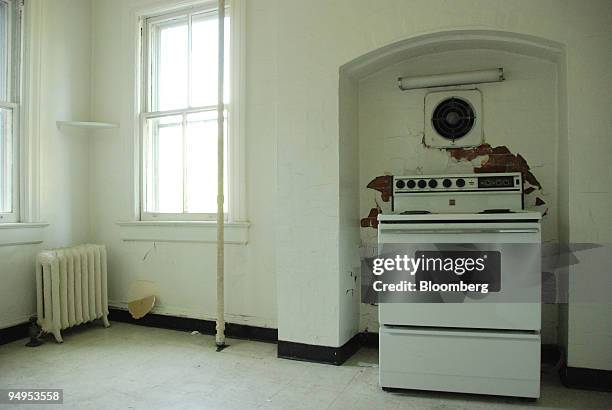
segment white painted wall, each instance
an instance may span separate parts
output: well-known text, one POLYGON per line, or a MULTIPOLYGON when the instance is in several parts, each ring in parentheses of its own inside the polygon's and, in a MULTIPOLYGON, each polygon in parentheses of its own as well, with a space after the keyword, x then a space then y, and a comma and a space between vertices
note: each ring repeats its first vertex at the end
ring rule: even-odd
POLYGON ((339 142, 340 186, 339 195, 340 227, 339 250, 340 273, 339 304, 339 340, 348 340, 359 331, 360 287, 360 259, 358 250, 360 245, 360 231, 359 202, 355 200, 359 194, 359 166, 360 162, 355 160, 359 155, 360 141, 358 137, 359 131, 359 90, 357 82, 348 76, 341 74, 339 88, 339 117, 340 129, 339 142))
MULTIPOLYGON (((567 103, 569 138, 567 147, 569 152, 568 231, 572 235, 580 233, 587 239, 590 232, 610 233, 610 214, 604 212, 612 194, 605 182, 609 174, 610 117, 606 114, 612 97, 604 85, 610 83, 610 50, 606 45, 612 30, 610 6, 608 1, 458 1, 451 8, 446 1, 386 1, 360 0, 331 2, 287 0, 269 4, 268 12, 276 16, 278 35, 271 47, 276 47, 278 56, 277 120, 278 144, 278 239, 276 267, 278 287, 279 334, 281 339, 338 346, 346 341, 336 337, 336 313, 340 302, 334 298, 340 273, 336 249, 339 232, 339 173, 336 165, 339 157, 338 67, 364 54, 397 41, 420 34, 453 29, 490 29, 515 32, 539 37, 564 44, 567 55, 567 103), (584 209, 592 209, 600 219, 591 221, 584 209)), ((581 363, 580 354, 570 352, 570 362, 581 363)))
POLYGON ((89 140, 86 135, 58 130, 55 125, 56 120, 88 119, 89 115, 90 53, 90 2, 86 0, 43 0, 42 4, 43 10, 42 44, 40 136, 40 190, 40 219, 51 224, 45 230, 46 242, 40 245, 0 246, 0 277, 2 281, 0 288, 0 329, 27 321, 36 310, 35 255, 42 247, 67 246, 87 241, 89 237, 89 202, 87 193, 89 184, 89 140))
MULTIPOLYGON (((481 68, 504 67, 506 81, 502 83, 481 84, 476 87, 482 92, 485 142, 494 146, 505 145, 512 152, 523 156, 544 188, 526 197, 526 207, 532 210, 536 195, 544 200, 549 210, 543 221, 543 241, 558 242, 557 157, 558 136, 557 129, 557 81, 556 64, 547 60, 501 51, 483 49, 479 50, 464 50, 430 54, 400 62, 369 76, 359 83, 359 119, 360 213, 364 218, 378 202, 386 212, 390 212, 390 203, 383 203, 379 193, 365 186, 378 175, 398 175, 472 172, 475 164, 465 161, 456 161, 444 150, 423 147, 422 140, 424 125, 424 99, 429 90, 400 91, 397 85, 397 77, 425 75, 431 73, 468 71, 481 68)), ((543 343, 556 343, 557 309, 552 305, 544 307, 543 328, 543 343)), ((377 310, 363 304, 361 328, 376 331, 378 327, 377 310)), ((366 243, 376 243, 376 229, 362 228, 361 239, 366 243)))
MULTIPOLYGON (((610 39, 612 35, 612 15, 608 1, 457 0, 451 8, 444 0, 336 0, 249 0, 247 10, 247 195, 249 218, 252 223, 249 245, 228 248, 228 314, 231 321, 279 328, 280 339, 331 346, 341 346, 351 335, 355 318, 345 314, 351 311, 352 299, 339 297, 346 283, 347 250, 339 251, 340 242, 348 233, 345 217, 340 185, 344 171, 340 170, 339 67, 370 51, 419 34, 455 29, 493 29, 533 35, 564 44, 567 55, 567 126, 570 137, 559 146, 570 164, 559 179, 570 184, 563 194, 569 226, 558 226, 572 241, 610 240, 612 221, 607 205, 612 198, 609 163, 612 95, 606 85, 612 83, 610 39)), ((158 244, 143 262, 144 255, 154 244, 121 242, 116 222, 133 218, 131 182, 135 109, 133 103, 135 62, 132 9, 148 5, 171 3, 157 0, 93 0, 90 22, 88 0, 45 0, 48 16, 46 39, 49 60, 45 75, 45 94, 42 214, 51 224, 49 245, 65 245, 87 239, 108 244, 110 262, 110 296, 118 302, 125 302, 127 285, 132 279, 152 279, 160 282, 161 312, 206 317, 214 313, 214 245, 158 244), (120 122, 119 130, 99 132, 86 139, 58 134, 53 124, 57 116, 74 117, 87 114, 91 105, 91 119, 120 122), (93 28, 92 59, 89 65, 89 22, 93 28), (91 66, 91 101, 87 91, 91 66), (89 197, 83 194, 89 182, 89 197)), ((1 297, 2 312, 9 312, 8 306, 16 306, 3 323, 27 316, 33 309, 33 293, 13 297, 12 288, 26 289, 27 265, 36 248, 0 249, 1 272, 14 278, 1 289, 10 289, 11 298, 1 297)), ((570 365, 586 367, 592 363, 588 349, 569 349, 570 365)), ((589 346, 584 336, 570 324, 567 337, 571 345, 589 346)), ((568 315, 588 322, 591 314, 609 318, 609 311, 568 315)))
MULTIPOLYGON (((133 183, 134 136, 137 131, 135 97, 137 11, 161 6, 168 7, 186 2, 178 1, 135 0, 95 0, 93 6, 92 111, 94 118, 121 123, 118 130, 98 132, 92 136, 90 193, 92 240, 108 245, 109 265, 109 298, 112 303, 120 306, 128 302, 129 285, 136 279, 154 280, 159 290, 159 300, 155 311, 159 313, 209 319, 216 317, 216 245, 212 243, 125 242, 120 239, 118 221, 134 220, 133 183)), ((246 161, 248 218, 251 223, 248 245, 226 244, 226 318, 229 322, 276 328, 276 285, 274 273, 275 243, 274 221, 275 185, 275 107, 273 103, 276 78, 272 51, 269 47, 272 15, 247 7, 247 34, 246 75, 249 80, 246 91, 246 124, 247 156, 246 161)))

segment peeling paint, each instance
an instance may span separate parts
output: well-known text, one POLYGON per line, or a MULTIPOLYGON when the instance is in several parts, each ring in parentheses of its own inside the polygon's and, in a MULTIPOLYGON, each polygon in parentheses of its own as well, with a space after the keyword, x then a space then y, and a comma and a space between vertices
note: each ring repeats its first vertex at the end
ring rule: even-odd
POLYGON ((360 223, 362 228, 366 228, 371 227, 377 230, 378 224, 377 216, 381 213, 381 209, 379 208, 371 208, 367 217, 361 219, 360 223))
MULTIPOLYGON (((424 139, 420 143, 428 150, 436 150, 447 153, 457 163, 467 163, 475 174, 476 173, 520 172, 527 185, 523 187, 525 196, 542 191, 542 186, 531 170, 530 166, 521 154, 514 154, 505 146, 499 146, 493 147, 489 144, 482 144, 476 147, 464 148, 433 148, 426 145, 424 139)), ((389 175, 376 176, 366 187, 380 192, 382 201, 389 202, 393 192, 393 176, 389 175)), ((383 211, 376 202, 377 207, 370 209, 368 216, 359 220, 362 228, 378 228, 377 215, 383 211)), ((541 197, 536 197, 533 206, 539 207, 547 204, 541 197)), ((417 167, 417 173, 422 173, 421 167, 417 167)), ((543 216, 547 215, 548 208, 543 211, 543 216)))
POLYGON ((535 176, 531 173, 529 165, 522 155, 518 154, 514 154, 505 146, 492 147, 488 144, 482 144, 473 148, 453 148, 447 149, 451 157, 458 161, 464 160, 471 161, 481 156, 489 156, 482 163, 481 167, 474 167, 474 173, 522 172, 524 179, 530 184, 542 190, 542 186, 535 176))
POLYGON ((381 192, 381 197, 384 202, 388 202, 389 201, 393 191, 392 189, 393 177, 389 175, 384 175, 376 177, 368 183, 367 188, 373 189, 381 192))

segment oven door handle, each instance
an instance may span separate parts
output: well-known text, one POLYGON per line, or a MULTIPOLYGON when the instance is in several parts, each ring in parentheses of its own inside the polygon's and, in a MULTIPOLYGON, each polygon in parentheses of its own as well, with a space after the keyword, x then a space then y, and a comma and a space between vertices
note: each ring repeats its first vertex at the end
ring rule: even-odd
POLYGON ((437 234, 441 233, 460 234, 480 234, 485 233, 490 234, 503 233, 501 234, 512 233, 510 234, 519 233, 538 233, 541 231, 537 228, 503 228, 499 229, 384 229, 385 232, 396 234, 437 234))
POLYGON ((457 337, 482 338, 490 338, 499 339, 503 338, 508 339, 539 340, 540 337, 538 333, 529 331, 502 331, 498 332, 469 330, 450 329, 440 328, 427 328, 395 326, 390 326, 386 325, 382 328, 382 332, 386 334, 407 335, 424 335, 428 336, 457 337))

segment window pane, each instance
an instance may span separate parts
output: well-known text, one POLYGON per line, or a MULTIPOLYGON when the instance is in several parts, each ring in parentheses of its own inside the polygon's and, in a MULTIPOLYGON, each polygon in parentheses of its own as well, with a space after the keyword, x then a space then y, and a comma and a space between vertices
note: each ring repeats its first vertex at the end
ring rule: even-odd
MULTIPOLYGON (((147 111, 174 111, 162 117, 146 120, 143 145, 143 211, 151 213, 217 213, 217 110, 210 110, 188 113, 188 108, 217 105, 218 34, 218 14, 214 11, 183 12, 165 18, 161 16, 153 17, 148 24, 150 43, 150 64, 147 68, 150 78, 148 92, 152 93, 148 100, 147 111)), ((230 64, 229 59, 230 18, 225 18, 225 41, 224 52, 226 56, 224 94, 225 103, 229 103, 230 64)), ((228 185, 226 148, 225 153, 225 193, 228 185)), ((229 209, 227 193, 224 210, 229 209)), ((226 124, 225 139, 227 147, 227 128, 226 124)))
POLYGON ((188 91, 188 27, 186 18, 160 27, 158 31, 158 43, 157 54, 153 53, 152 57, 157 71, 153 76, 154 88, 157 92, 153 102, 153 109, 160 111, 187 107, 188 103, 187 99, 188 91))
POLYGON ((145 171, 147 178, 146 190, 145 194, 146 202, 145 208, 147 212, 164 213, 181 213, 183 208, 183 149, 182 116, 177 115, 148 120, 147 128, 146 155, 145 171))
POLYGON ((7 213, 13 211, 13 197, 12 193, 13 181, 12 129, 12 110, 0 108, 0 213, 7 213))
MULTIPOLYGON (((186 211, 192 213, 217 213, 217 207, 217 136, 217 115, 216 110, 187 115, 186 147, 186 211)), ((224 213, 228 210, 227 183, 227 154, 225 160, 224 185, 224 213)), ((225 145, 227 153, 227 125, 225 131, 225 145)), ((227 113, 225 113, 226 125, 227 123, 227 113)))
MULTIPOLYGON (((192 76, 191 91, 192 97, 191 106, 195 107, 217 105, 218 45, 218 24, 216 15, 202 14, 193 16, 192 25, 192 76)), ((225 56, 224 67, 224 98, 225 104, 229 102, 229 72, 230 63, 229 59, 230 29, 230 19, 226 16, 224 34, 225 32, 224 51, 225 56)))
POLYGON ((9 96, 8 93, 8 71, 9 58, 8 60, 9 52, 9 37, 10 39, 9 30, 9 8, 7 3, 0 1, 0 101, 8 101, 9 96))

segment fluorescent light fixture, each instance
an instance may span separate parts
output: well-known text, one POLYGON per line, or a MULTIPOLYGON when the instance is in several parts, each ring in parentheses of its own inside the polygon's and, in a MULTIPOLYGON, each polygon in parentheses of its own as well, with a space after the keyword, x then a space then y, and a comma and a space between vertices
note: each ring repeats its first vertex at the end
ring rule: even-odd
POLYGON ((434 75, 414 77, 402 77, 398 78, 398 85, 401 90, 410 90, 415 89, 448 86, 495 82, 499 82, 504 80, 503 68, 499 68, 464 72, 440 74, 434 75))

